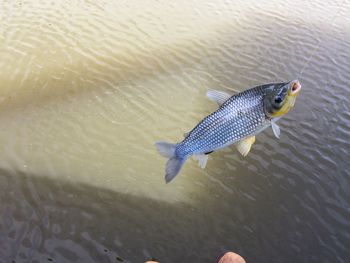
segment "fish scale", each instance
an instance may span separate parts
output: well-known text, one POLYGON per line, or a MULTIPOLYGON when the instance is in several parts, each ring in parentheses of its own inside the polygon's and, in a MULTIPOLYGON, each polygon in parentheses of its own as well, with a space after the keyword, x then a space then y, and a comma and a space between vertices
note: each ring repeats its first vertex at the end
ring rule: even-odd
POLYGON ((263 88, 260 86, 243 92, 233 96, 227 101, 216 111, 204 118, 188 135, 182 142, 177 145, 176 151, 176 155, 183 158, 189 155, 209 152, 223 148, 247 137, 254 135, 256 131, 266 126, 269 122, 264 112, 263 103, 263 88))

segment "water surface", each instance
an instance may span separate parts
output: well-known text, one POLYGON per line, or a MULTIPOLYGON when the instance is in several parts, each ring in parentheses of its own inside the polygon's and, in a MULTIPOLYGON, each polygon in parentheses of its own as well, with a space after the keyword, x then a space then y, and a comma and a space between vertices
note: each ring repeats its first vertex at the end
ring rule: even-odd
POLYGON ((347 262, 350 257, 350 196, 349 141, 350 105, 348 100, 350 75, 350 3, 346 1, 175 1, 27 1, 0 1, 0 262, 141 262, 153 258, 166 262, 213 262, 220 253, 230 250, 238 252, 250 262, 347 262), (164 182, 164 159, 157 154, 153 144, 157 140, 180 141, 183 133, 190 130, 205 116, 216 109, 216 105, 205 98, 206 89, 217 89, 232 93, 265 83, 285 81, 300 78, 303 88, 295 107, 280 123, 282 133, 279 141, 269 129, 259 135, 251 153, 244 159, 232 148, 212 154, 204 171, 193 160, 188 161, 179 177, 167 186, 164 182))

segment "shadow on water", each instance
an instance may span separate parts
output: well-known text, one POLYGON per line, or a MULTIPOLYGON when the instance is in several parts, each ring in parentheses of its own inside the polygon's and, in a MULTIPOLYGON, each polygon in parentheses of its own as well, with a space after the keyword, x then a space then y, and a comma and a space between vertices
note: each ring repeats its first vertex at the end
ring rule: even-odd
MULTIPOLYGON (((287 56, 283 56, 272 47, 280 45, 279 38, 298 34, 301 28, 275 26, 273 17, 261 19, 261 14, 252 13, 250 16, 252 20, 256 19, 268 27, 256 33, 256 29, 242 28, 238 27, 235 21, 231 21, 232 25, 217 25, 216 31, 204 36, 198 36, 194 39, 177 39, 170 43, 154 46, 131 46, 131 48, 117 47, 103 50, 103 42, 98 42, 103 52, 99 53, 99 50, 90 51, 88 45, 78 46, 81 50, 77 52, 70 47, 67 52, 73 54, 64 54, 61 50, 57 50, 59 58, 66 57, 61 63, 53 63, 57 58, 53 55, 33 57, 25 66, 16 73, 19 77, 11 82, 1 84, 16 87, 21 86, 21 91, 7 94, 0 103, 2 112, 27 105, 36 104, 43 104, 53 101, 57 101, 95 91, 106 89, 117 89, 119 84, 131 81, 144 80, 150 78, 156 78, 161 74, 168 74, 201 64, 211 72, 212 79, 222 79, 224 86, 231 87, 233 83, 239 83, 246 88, 252 85, 252 81, 262 77, 268 80, 272 78, 279 80, 281 79, 280 73, 284 73, 289 60, 287 56), (274 65, 268 65, 271 61, 275 64, 277 71, 270 71, 268 75, 263 76, 261 69, 257 70, 258 67, 274 68, 274 65), (27 69, 34 65, 45 65, 39 70, 33 70, 28 74, 27 69), (221 41, 227 42, 227 36, 232 36, 232 39, 224 49, 221 45, 221 41), (233 61, 240 66, 232 71, 232 65, 229 60, 233 61), (261 45, 261 38, 269 38, 266 45, 261 45), (25 81, 19 84, 20 75, 26 75, 25 81), (24 87, 35 87, 34 92, 24 87), (243 44, 246 52, 240 52, 243 44), (227 61, 222 61, 222 57, 226 57, 227 61), (247 75, 246 79, 240 75, 247 75), (76 80, 74 82, 68 81, 72 79, 76 80)), ((292 54, 297 50, 292 41, 290 50, 292 54)), ((41 41, 51 41, 51 38, 42 37, 41 41)), ((22 61, 31 53, 23 53, 22 61)), ((120 37, 116 35, 111 37, 116 42, 120 37)), ((296 72, 290 72, 286 74, 294 77, 296 72)), ((96 40, 91 38, 92 44, 97 45, 96 40)), ((10 51, 4 49, 4 54, 10 51)), ((6 76, 0 78, 7 80, 6 76)), ((296 61, 300 64, 304 61, 296 61)), ((300 39, 296 38, 296 42, 300 39)))
MULTIPOLYGON (((236 170, 237 177, 231 174, 231 181, 226 185, 236 185, 232 193, 222 192, 221 195, 208 191, 207 195, 194 205, 179 203, 174 204, 98 188, 88 185, 77 184, 21 172, 12 173, 2 170, 0 174, 1 187, 0 258, 6 262, 25 262, 30 259, 34 262, 122 262, 141 262, 152 258, 165 262, 215 262, 216 257, 227 250, 233 250, 241 254, 250 262, 278 262, 282 257, 284 262, 326 262, 331 262, 333 258, 343 259, 348 256, 348 251, 324 247, 321 242, 325 236, 329 236, 329 230, 316 218, 309 217, 307 207, 300 207, 300 200, 294 198, 298 187, 284 189, 283 181, 275 177, 269 178, 261 174, 252 172, 248 167, 236 170), (277 187, 268 188, 268 192, 258 190, 267 183, 277 187)), ((325 240, 326 244, 334 245, 331 240, 325 240)), ((303 193, 303 187, 298 193, 303 193)))
MULTIPOLYGON (((86 46, 81 46, 82 51, 77 56, 76 60, 69 64, 62 64, 52 63, 44 67, 38 72, 32 71, 37 75, 27 78, 23 85, 35 88, 34 92, 23 88, 19 91, 1 98, 1 113, 31 104, 39 105, 48 103, 52 101, 57 102, 72 97, 101 90, 113 90, 125 83, 153 79, 163 74, 172 74, 187 68, 191 70, 195 65, 202 65, 202 70, 209 71, 212 85, 206 88, 234 87, 250 87, 268 81, 292 80, 296 77, 317 40, 309 36, 315 32, 327 36, 330 31, 333 36, 332 28, 324 29, 328 24, 306 28, 298 27, 294 24, 275 24, 273 17, 267 17, 252 13, 249 19, 260 21, 264 29, 257 32, 255 28, 239 28, 236 24, 217 26, 216 31, 204 36, 193 39, 179 39, 161 46, 144 46, 138 50, 134 48, 128 49, 118 48, 114 50, 108 49, 99 54, 98 50, 91 53, 86 46), (308 52, 306 56, 305 49, 298 44, 305 34, 306 39, 305 46, 308 52), (290 41, 288 50, 282 49, 280 45, 286 39, 290 41), (294 62, 290 64, 290 56, 298 57, 294 62), (75 85, 68 80, 75 79, 75 85), (227 42, 226 46, 221 46, 222 42, 227 42), (261 44, 262 39, 267 44, 261 44), (245 51, 241 52, 243 44, 245 51), (85 56, 81 54, 90 54, 85 56)), ((41 65, 50 60, 50 56, 45 56, 34 62, 41 65)), ((16 82, 7 84, 13 86, 21 86, 16 82)), ((33 66, 29 64, 24 70, 33 66)))
MULTIPOLYGON (((134 83, 138 81, 144 81, 148 79, 157 79, 159 75, 175 74, 173 73, 187 68, 191 68, 205 58, 208 39, 179 39, 175 40, 171 43, 164 44, 160 46, 146 46, 139 47, 139 50, 135 47, 127 49, 115 47, 114 50, 109 49, 101 54, 96 50, 92 55, 86 46, 80 46, 82 53, 89 54, 89 56, 84 56, 80 54, 75 54, 76 58, 69 64, 46 63, 56 59, 49 56, 28 62, 28 65, 18 73, 24 75, 27 68, 33 67, 32 63, 42 65, 46 65, 39 71, 34 70, 26 78, 23 84, 19 84, 17 79, 12 80, 8 83, 1 83, 5 86, 21 87, 19 92, 14 92, 10 90, 10 94, 2 94, 0 108, 2 113, 11 110, 24 107, 28 105, 40 105, 55 102, 55 103, 94 92, 98 94, 102 94, 106 91, 115 90, 126 83, 134 83), (24 88, 26 87, 34 87, 34 90, 24 88)), ((5 76, 0 76, 0 78, 7 80, 5 76)), ((0 72, 1 75, 6 73, 0 72)), ((73 52, 70 56, 74 56, 73 52)))
MULTIPOLYGON (((163 262, 214 262, 216 256, 226 249, 225 244, 219 241, 222 234, 226 234, 221 224, 230 224, 230 233, 240 232, 241 226, 221 221, 217 209, 208 211, 206 205, 198 206, 191 206, 184 204, 172 204, 96 188, 92 186, 71 183, 54 180, 44 177, 19 172, 12 174, 2 170, 0 174, 1 186, 1 218, 0 255, 2 260, 21 262, 28 260, 32 262, 43 262, 48 259, 57 262, 118 262, 122 259, 126 262, 142 262, 148 259, 155 258, 163 262), (207 223, 211 225, 210 229, 206 228, 207 223)), ((231 236, 227 244, 240 244, 237 236, 231 236)), ((239 245, 235 249, 239 251, 239 245)))

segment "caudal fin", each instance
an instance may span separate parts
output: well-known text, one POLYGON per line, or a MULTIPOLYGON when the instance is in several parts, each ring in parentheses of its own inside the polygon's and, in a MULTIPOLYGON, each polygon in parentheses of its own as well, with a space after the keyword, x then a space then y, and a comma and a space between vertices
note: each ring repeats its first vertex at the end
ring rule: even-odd
POLYGON ((155 145, 156 146, 159 153, 159 154, 163 156, 163 157, 172 158, 175 156, 176 144, 173 144, 165 142, 156 142, 155 145))
POLYGON ((185 161, 186 160, 174 157, 168 160, 166 164, 166 172, 165 179, 166 183, 168 183, 176 177, 176 176, 180 171, 185 161))
POLYGON ((168 183, 175 178, 175 177, 180 171, 186 159, 184 158, 179 158, 176 154, 175 149, 176 151, 176 144, 173 144, 165 142, 158 142, 155 144, 159 153, 163 156, 169 158, 168 162, 167 160, 165 171, 166 171, 165 179, 166 183, 168 183))

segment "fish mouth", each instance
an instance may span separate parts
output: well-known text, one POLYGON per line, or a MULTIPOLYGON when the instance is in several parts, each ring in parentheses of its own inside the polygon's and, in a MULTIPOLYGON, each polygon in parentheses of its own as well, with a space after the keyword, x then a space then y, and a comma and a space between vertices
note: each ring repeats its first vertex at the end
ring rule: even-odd
POLYGON ((301 85, 299 81, 297 80, 295 80, 291 82, 290 85, 291 89, 290 90, 290 94, 293 95, 297 94, 300 90, 301 89, 301 85))

